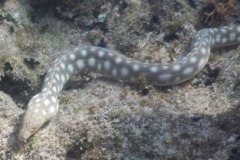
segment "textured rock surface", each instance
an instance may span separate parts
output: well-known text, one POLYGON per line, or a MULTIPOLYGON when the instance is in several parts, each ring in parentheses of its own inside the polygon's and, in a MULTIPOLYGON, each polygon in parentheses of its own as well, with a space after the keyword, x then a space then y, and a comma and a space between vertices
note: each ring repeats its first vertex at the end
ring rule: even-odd
POLYGON ((200 3, 196 9, 191 7, 188 1, 173 2, 169 1, 134 1, 108 1, 102 0, 80 1, 76 4, 72 1, 34 1, 31 8, 26 1, 7 0, 1 7, 0 44, 0 72, 1 76, 0 89, 6 93, 0 92, 0 159, 210 159, 235 159, 240 156, 240 99, 239 78, 240 74, 239 55, 240 47, 230 47, 214 50, 208 66, 196 77, 189 81, 177 86, 159 88, 151 86, 136 86, 122 83, 94 73, 74 76, 67 85, 60 97, 60 110, 57 116, 24 144, 17 141, 16 137, 28 100, 41 88, 41 81, 45 71, 54 58, 70 49, 82 44, 101 46, 117 50, 130 57, 148 62, 163 63, 178 59, 183 51, 187 51, 189 47, 191 36, 202 27, 201 21, 203 14, 200 9, 204 6, 200 3))

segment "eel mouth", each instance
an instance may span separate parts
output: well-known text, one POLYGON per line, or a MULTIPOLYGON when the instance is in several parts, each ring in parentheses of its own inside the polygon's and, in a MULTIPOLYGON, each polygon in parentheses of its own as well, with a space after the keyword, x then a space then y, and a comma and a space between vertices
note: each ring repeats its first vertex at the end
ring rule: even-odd
POLYGON ((24 129, 21 129, 18 135, 18 139, 19 141, 26 142, 26 141, 31 135, 32 134, 28 131, 24 129))

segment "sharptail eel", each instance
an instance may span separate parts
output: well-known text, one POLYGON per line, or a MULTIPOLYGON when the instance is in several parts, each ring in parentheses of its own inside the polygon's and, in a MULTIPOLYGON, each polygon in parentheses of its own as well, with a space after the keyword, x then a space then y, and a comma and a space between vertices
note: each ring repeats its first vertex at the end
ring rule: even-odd
POLYGON ((87 70, 101 73, 108 76, 125 82, 134 83, 138 83, 140 78, 144 78, 147 83, 157 86, 163 86, 174 85, 190 79, 203 69, 208 61, 210 54, 210 49, 211 47, 231 45, 240 43, 240 26, 233 26, 229 27, 224 27, 207 29, 203 29, 197 32, 192 41, 190 52, 187 56, 178 61, 167 64, 160 64, 146 63, 128 58, 114 51, 104 48, 88 46, 76 48, 70 52, 57 58, 49 69, 46 74, 41 92, 33 97, 28 104, 28 108, 25 114, 23 124, 19 133, 18 137, 20 141, 25 141, 32 135, 46 122, 52 119, 57 113, 59 106, 58 96, 65 84, 74 73, 79 72, 81 73, 87 70))

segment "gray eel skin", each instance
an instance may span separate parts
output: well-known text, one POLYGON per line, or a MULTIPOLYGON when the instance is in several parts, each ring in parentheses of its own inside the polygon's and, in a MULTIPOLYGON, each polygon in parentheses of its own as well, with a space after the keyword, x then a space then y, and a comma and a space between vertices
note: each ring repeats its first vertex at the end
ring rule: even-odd
POLYGON ((87 70, 100 73, 128 83, 138 83, 140 78, 144 78, 147 83, 156 86, 163 86, 174 85, 190 79, 202 70, 208 61, 210 54, 210 49, 211 47, 231 45, 240 43, 240 26, 230 26, 228 27, 221 27, 217 28, 203 29, 197 32, 192 41, 191 48, 189 54, 181 60, 167 64, 161 64, 145 63, 128 58, 114 51, 104 48, 88 46, 76 48, 70 52, 57 58, 47 72, 41 92, 33 97, 28 104, 28 108, 24 117, 24 121, 19 133, 18 138, 21 141, 25 141, 32 135, 46 122, 52 119, 56 114, 59 107, 58 96, 65 84, 74 73, 78 72, 82 73, 87 70))

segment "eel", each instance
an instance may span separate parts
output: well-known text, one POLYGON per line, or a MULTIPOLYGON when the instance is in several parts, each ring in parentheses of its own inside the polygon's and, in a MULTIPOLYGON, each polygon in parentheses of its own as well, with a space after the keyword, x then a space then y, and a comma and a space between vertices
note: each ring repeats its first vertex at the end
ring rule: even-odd
POLYGON ((59 108, 59 102, 58 97, 63 87, 70 77, 77 72, 82 73, 86 71, 90 71, 97 72, 124 82, 133 83, 138 83, 143 76, 147 83, 156 86, 165 86, 174 85, 189 80, 202 70, 208 61, 210 54, 210 48, 236 44, 240 44, 240 25, 235 26, 228 26, 216 28, 203 29, 197 32, 192 41, 190 51, 187 55, 178 61, 166 64, 146 63, 128 58, 123 55, 108 49, 99 47, 87 46, 77 47, 71 51, 55 59, 45 76, 43 86, 40 93, 30 99, 27 110, 24 116, 23 122, 18 135, 18 139, 24 142, 37 131, 40 129, 43 124, 50 120, 56 115, 59 108))

